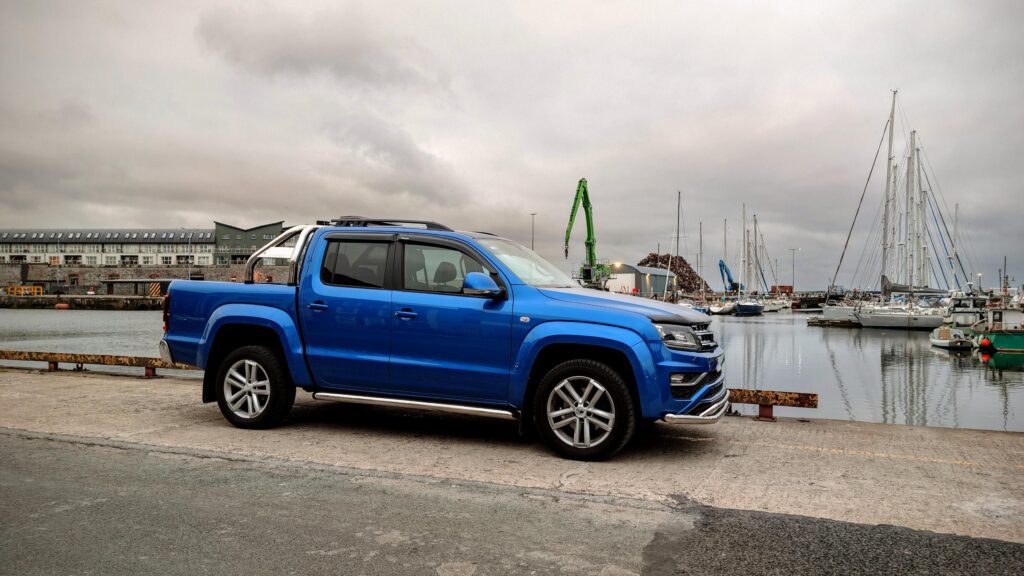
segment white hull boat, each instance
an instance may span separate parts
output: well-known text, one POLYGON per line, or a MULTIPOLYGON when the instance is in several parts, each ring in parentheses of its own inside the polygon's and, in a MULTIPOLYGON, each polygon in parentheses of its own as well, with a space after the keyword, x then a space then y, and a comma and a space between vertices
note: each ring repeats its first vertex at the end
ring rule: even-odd
POLYGON ((823 306, 821 320, 831 322, 843 322, 860 323, 856 315, 857 308, 853 305, 840 304, 823 306))
POLYGON ((713 314, 718 315, 724 315, 731 314, 735 311, 736 303, 735 301, 731 301, 727 302, 724 302, 713 304, 709 307, 709 311, 713 314))
POLYGON ((974 344, 972 340, 960 329, 943 326, 932 331, 929 337, 931 345, 940 348, 952 350, 964 350, 973 348, 974 344))
POLYGON ((872 328, 886 328, 912 330, 921 329, 932 330, 943 325, 943 314, 938 311, 929 311, 898 309, 877 308, 875 309, 861 309, 855 313, 855 317, 863 327, 872 328))

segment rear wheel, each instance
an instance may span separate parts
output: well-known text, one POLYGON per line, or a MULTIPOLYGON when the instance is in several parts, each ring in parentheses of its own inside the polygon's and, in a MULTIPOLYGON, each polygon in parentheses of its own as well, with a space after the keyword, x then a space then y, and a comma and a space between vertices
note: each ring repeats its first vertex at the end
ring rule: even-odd
POLYGON ((277 355, 270 349, 263 346, 252 345, 238 348, 226 356, 220 366, 216 387, 218 405, 225 418, 235 426, 243 428, 269 428, 281 422, 289 412, 294 402, 295 388, 277 355))
POLYGON ((636 408, 626 383, 616 371, 601 362, 580 359, 565 362, 552 369, 540 382, 533 400, 533 416, 538 433, 548 446, 565 457, 581 460, 600 460, 610 457, 623 448, 633 436, 637 426, 636 408))

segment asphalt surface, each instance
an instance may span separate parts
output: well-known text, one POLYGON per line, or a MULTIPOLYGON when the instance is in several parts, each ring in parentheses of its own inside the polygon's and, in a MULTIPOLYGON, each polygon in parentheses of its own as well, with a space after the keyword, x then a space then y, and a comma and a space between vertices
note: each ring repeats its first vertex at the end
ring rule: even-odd
POLYGON ((789 515, 731 510, 699 505, 679 496, 667 505, 640 499, 605 497, 481 482, 409 476, 203 450, 166 447, 92 438, 6 430, 0 432, 0 574, 219 574, 599 574, 1020 574, 1024 563, 1024 545, 887 526, 876 526, 789 515))

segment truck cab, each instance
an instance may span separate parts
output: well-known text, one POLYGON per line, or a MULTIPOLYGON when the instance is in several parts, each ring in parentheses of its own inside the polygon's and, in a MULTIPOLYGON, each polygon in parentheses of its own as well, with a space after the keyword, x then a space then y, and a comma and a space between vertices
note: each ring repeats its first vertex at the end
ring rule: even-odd
POLYGON ((572 278, 523 245, 489 233, 456 231, 432 222, 350 217, 292 228, 252 255, 246 266, 246 283, 174 281, 165 302, 165 335, 160 347, 165 360, 189 363, 204 369, 203 402, 216 402, 229 423, 244 428, 268 428, 284 421, 300 388, 317 399, 469 414, 518 421, 522 430, 533 428, 549 447, 565 457, 586 460, 606 459, 625 447, 642 421, 699 424, 716 422, 726 410, 728 397, 722 370, 723 352, 715 341, 708 316, 677 305, 580 287, 572 278), (254 283, 256 265, 268 259, 287 263, 287 280, 281 284, 254 283))

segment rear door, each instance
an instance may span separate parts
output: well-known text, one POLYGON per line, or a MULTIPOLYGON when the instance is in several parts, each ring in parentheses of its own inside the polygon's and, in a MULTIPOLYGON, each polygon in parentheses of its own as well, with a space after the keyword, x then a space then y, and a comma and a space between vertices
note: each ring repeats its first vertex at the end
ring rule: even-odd
POLYGON ((506 404, 510 368, 512 303, 508 297, 497 299, 462 294, 463 279, 467 273, 475 271, 491 274, 501 286, 503 281, 474 250, 458 242, 426 236, 401 237, 396 247, 395 288, 392 301, 391 364, 390 392, 395 395, 453 400, 489 404, 506 404))
POLYGON ((318 385, 326 388, 363 391, 378 391, 387 387, 389 380, 389 339, 392 291, 387 284, 387 277, 394 254, 394 234, 358 234, 337 233, 318 243, 308 262, 318 268, 305 275, 299 291, 299 305, 308 363, 318 385))

